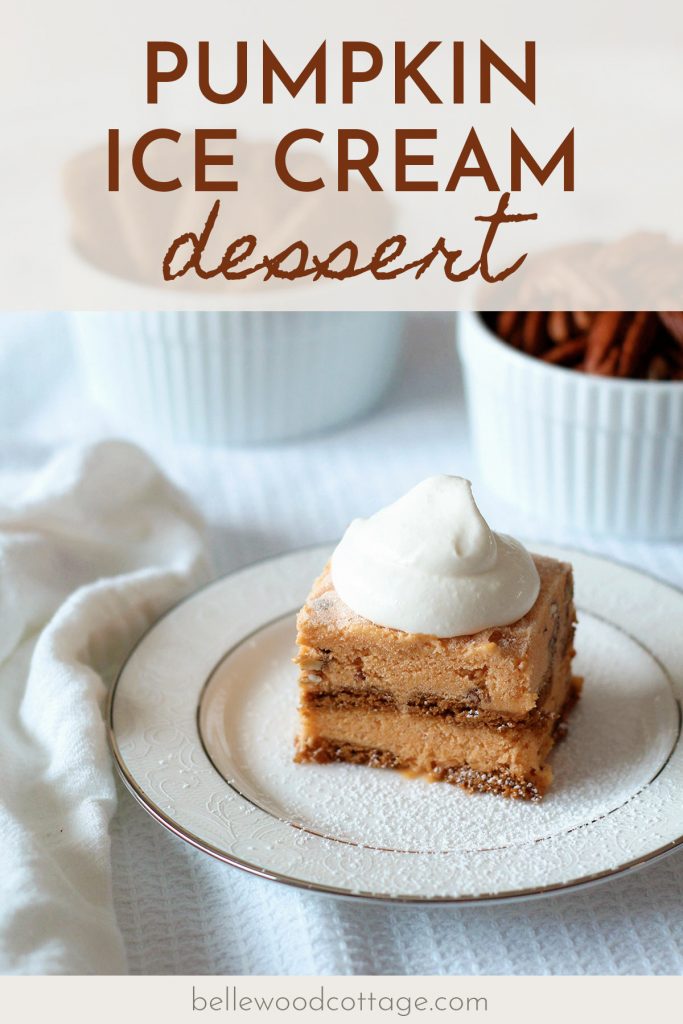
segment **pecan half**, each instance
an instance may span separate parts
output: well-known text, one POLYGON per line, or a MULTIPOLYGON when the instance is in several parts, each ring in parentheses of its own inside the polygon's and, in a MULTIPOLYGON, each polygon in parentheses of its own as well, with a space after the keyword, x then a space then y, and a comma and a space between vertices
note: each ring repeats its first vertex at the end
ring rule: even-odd
POLYGON ((671 336, 681 345, 683 345, 683 312, 659 312, 658 316, 671 336))
POLYGON ((550 364, 564 366, 589 373, 649 380, 683 380, 683 312, 615 311, 507 311, 485 315, 485 319, 507 343, 550 364))

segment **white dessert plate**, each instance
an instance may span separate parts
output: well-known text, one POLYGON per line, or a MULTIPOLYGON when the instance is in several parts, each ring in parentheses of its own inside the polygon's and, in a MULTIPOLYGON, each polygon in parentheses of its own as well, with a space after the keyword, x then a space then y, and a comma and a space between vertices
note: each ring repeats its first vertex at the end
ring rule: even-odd
POLYGON ((216 581, 172 609, 140 641, 124 665, 112 690, 109 713, 110 740, 118 766, 130 791, 157 820, 181 838, 218 859, 264 877, 308 889, 348 897, 403 902, 458 903, 515 899, 566 890, 614 876, 662 855, 683 843, 683 749, 680 710, 683 698, 683 593, 634 570, 575 551, 532 545, 533 550, 570 560, 574 566, 579 620, 575 669, 586 678, 583 695, 571 717, 568 736, 553 753, 555 783, 541 803, 525 803, 405 777, 399 772, 349 765, 298 765, 291 760, 296 727, 295 614, 331 551, 327 545, 266 560, 216 581))

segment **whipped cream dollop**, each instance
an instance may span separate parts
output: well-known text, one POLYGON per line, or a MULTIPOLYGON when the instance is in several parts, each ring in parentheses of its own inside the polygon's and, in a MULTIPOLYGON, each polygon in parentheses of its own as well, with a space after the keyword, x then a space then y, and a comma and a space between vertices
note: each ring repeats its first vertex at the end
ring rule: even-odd
POLYGON ((515 539, 491 531, 475 503, 469 481, 456 476, 439 475, 423 481, 398 500, 367 519, 353 520, 332 556, 331 570, 334 586, 342 601, 358 614, 379 625, 410 632, 446 637, 470 634, 486 628, 507 625, 521 618, 535 603, 540 587, 538 572, 529 552, 515 539))

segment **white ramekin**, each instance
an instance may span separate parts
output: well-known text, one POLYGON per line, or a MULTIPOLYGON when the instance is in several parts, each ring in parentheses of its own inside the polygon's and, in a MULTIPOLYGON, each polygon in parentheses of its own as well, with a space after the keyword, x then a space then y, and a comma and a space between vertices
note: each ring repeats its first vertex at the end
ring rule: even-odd
POLYGON ((502 498, 543 520, 564 529, 644 539, 671 539, 683 536, 683 383, 626 380, 598 377, 547 364, 522 353, 499 340, 476 312, 458 314, 458 348, 463 368, 471 435, 484 481, 502 498))
POLYGON ((402 345, 402 314, 389 313, 305 312, 138 311, 134 312, 84 312, 73 314, 74 337, 88 392, 119 429, 142 440, 166 440, 211 443, 266 443, 318 432, 338 425, 370 409, 381 397, 392 377, 402 345))

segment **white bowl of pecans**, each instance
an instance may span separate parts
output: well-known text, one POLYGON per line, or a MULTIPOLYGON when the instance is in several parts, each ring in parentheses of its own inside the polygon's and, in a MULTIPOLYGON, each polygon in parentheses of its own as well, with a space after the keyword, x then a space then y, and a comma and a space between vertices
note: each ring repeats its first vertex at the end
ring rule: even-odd
POLYGON ((683 312, 463 312, 458 319, 458 347, 463 367, 472 438, 485 481, 499 496, 540 519, 567 530, 655 540, 683 537, 683 312))

